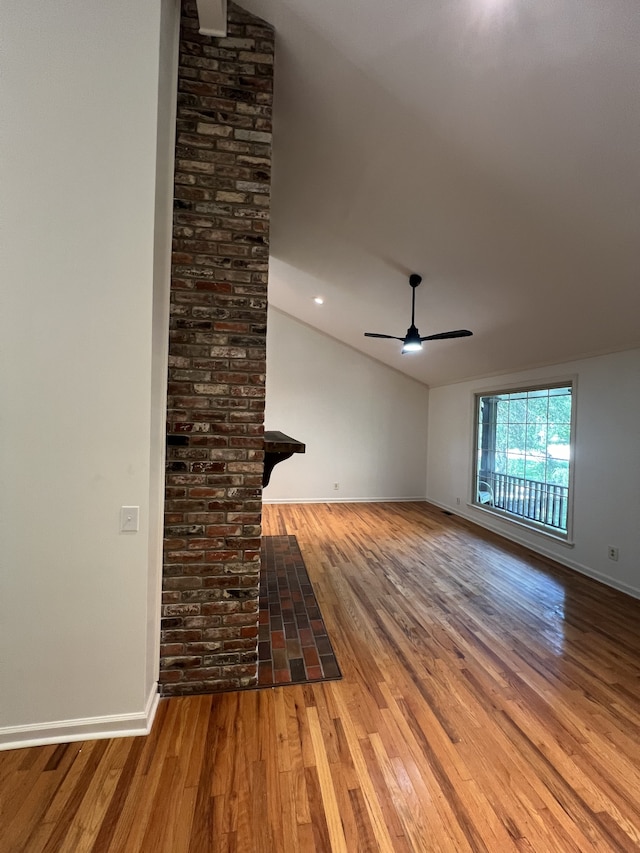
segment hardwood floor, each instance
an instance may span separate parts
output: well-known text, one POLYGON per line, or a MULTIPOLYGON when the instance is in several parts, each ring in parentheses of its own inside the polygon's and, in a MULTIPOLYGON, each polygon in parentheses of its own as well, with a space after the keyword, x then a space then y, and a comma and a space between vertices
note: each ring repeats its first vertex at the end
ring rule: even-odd
POLYGON ((268 506, 264 507, 264 533, 296 535, 344 676, 341 681, 162 701, 151 736, 0 752, 0 850, 4 853, 210 853, 321 853, 390 851, 584 853, 640 850, 640 602, 549 563, 420 503, 268 506))

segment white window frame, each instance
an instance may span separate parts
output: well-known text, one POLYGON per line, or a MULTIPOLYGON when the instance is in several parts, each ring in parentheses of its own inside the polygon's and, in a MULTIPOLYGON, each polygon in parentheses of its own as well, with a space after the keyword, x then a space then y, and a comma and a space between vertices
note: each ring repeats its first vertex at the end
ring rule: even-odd
POLYGON ((573 511, 575 487, 575 444, 577 413, 577 376, 572 376, 514 384, 502 384, 476 391, 472 394, 473 436, 471 482, 471 493, 469 497, 469 505, 480 512, 486 513, 512 525, 529 530, 570 545, 573 545, 573 511), (570 433, 570 454, 568 471, 567 520, 566 533, 561 529, 527 518, 492 505, 492 500, 488 497, 478 495, 478 450, 479 412, 480 398, 505 394, 513 394, 541 390, 546 390, 570 386, 572 399, 570 433))

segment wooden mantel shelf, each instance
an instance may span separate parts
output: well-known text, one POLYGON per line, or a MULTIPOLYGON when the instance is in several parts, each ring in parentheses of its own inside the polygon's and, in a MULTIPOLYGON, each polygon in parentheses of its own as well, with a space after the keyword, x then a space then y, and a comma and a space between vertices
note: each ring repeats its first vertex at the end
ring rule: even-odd
POLYGON ((282 461, 289 458, 295 453, 304 453, 306 449, 305 444, 279 431, 265 431, 264 436, 264 445, 265 453, 263 479, 263 488, 268 485, 272 471, 275 465, 282 461))

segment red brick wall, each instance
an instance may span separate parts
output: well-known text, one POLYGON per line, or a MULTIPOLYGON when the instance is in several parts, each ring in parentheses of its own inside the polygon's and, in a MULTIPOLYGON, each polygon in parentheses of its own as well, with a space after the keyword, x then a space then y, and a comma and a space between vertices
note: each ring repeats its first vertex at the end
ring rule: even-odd
POLYGON ((271 122, 274 35, 271 27, 230 3, 228 37, 220 39, 199 35, 195 1, 183 3, 178 96, 174 232, 168 390, 168 434, 160 691, 166 695, 212 692, 256 683, 257 633, 267 294, 271 122))

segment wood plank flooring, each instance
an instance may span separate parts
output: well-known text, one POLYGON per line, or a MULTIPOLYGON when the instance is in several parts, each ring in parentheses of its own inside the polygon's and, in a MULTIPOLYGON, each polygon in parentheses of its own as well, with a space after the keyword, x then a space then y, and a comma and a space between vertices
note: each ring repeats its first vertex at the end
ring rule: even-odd
POLYGON ((439 853, 595 853, 640 851, 640 603, 454 519, 424 503, 264 506, 264 534, 296 535, 344 676, 341 681, 162 701, 152 734, 147 738, 105 740, 0 753, 0 852, 5 853, 350 853, 433 851, 439 853))

